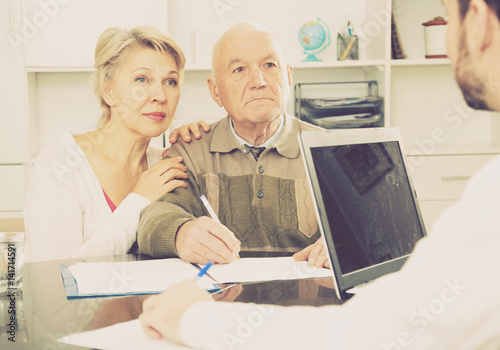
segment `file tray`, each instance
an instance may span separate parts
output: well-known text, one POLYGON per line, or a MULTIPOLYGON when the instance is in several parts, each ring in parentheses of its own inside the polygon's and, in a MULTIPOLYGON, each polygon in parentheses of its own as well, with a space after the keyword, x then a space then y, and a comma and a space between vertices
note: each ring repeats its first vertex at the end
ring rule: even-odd
POLYGON ((383 125, 383 122, 381 114, 371 114, 357 114, 351 115, 339 116, 316 118, 307 118, 306 121, 327 129, 353 128, 374 127, 379 127, 383 125))
POLYGON ((297 118, 325 128, 346 128, 369 127, 378 127, 383 126, 383 99, 378 96, 378 86, 376 81, 360 81, 358 82, 308 83, 296 84, 295 89, 295 114, 297 118))
POLYGON ((364 114, 362 113, 378 114, 380 110, 380 106, 382 102, 382 97, 368 96, 363 98, 328 99, 312 99, 304 98, 302 101, 302 112, 311 117, 321 117, 336 116, 354 114, 364 114))

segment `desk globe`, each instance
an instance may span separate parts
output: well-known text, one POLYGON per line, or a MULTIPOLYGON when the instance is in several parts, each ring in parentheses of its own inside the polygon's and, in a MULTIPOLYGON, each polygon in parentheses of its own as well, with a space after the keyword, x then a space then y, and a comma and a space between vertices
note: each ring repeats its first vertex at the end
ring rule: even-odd
POLYGON ((308 56, 302 62, 317 61, 322 61, 315 56, 315 55, 321 52, 330 45, 330 32, 328 27, 326 23, 318 17, 317 21, 311 21, 307 22, 300 27, 298 34, 298 38, 300 43, 304 49, 304 53, 308 56))

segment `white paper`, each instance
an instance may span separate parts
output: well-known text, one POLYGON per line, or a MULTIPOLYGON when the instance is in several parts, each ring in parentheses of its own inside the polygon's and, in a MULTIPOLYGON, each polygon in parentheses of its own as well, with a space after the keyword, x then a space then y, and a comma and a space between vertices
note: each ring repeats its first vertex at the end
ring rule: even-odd
MULTIPOLYGON (((128 293, 139 293, 162 292, 170 285, 182 282, 183 280, 195 278, 199 270, 194 266, 179 259, 158 259, 154 260, 98 263, 86 262, 78 263, 68 267, 69 270, 77 282, 78 291, 80 295, 114 295, 128 293)), ((210 278, 204 276, 196 282, 202 288, 208 290, 212 290, 217 287, 210 278)))
POLYGON ((151 350, 190 349, 185 347, 164 339, 158 340, 154 340, 148 337, 142 329, 139 320, 130 321, 116 324, 115 325, 99 329, 70 335, 58 339, 59 342, 74 345, 98 349, 113 350, 129 350, 146 349, 151 350))
MULTIPOLYGON (((99 263, 83 262, 67 267, 77 282, 79 294, 83 296, 88 295, 118 295, 128 293, 154 293, 164 291, 168 286, 181 282, 186 279, 194 278, 199 271, 196 267, 179 259, 157 259, 155 260, 99 263)), ((258 282, 278 280, 285 280, 332 277, 332 271, 328 269, 312 267, 305 261, 296 261, 291 257, 277 257, 273 258, 244 258, 236 260, 229 264, 214 264, 207 273, 216 281, 220 283, 235 283, 258 282)), ((200 287, 207 290, 214 290, 218 286, 206 275, 197 282, 200 287)))
POLYGON ((309 266, 306 261, 296 261, 291 257, 276 257, 272 258, 243 258, 224 265, 213 265, 208 272, 214 279, 220 283, 231 283, 258 282, 278 280, 287 280, 311 278, 320 278, 333 277, 333 272, 328 269, 309 266))

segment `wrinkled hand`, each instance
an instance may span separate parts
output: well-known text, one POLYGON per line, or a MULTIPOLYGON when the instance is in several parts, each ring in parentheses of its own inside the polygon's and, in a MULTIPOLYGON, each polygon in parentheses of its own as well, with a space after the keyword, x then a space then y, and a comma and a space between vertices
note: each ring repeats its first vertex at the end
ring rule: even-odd
POLYGON ((136 193, 153 202, 165 194, 170 192, 179 187, 187 187, 186 182, 177 179, 188 179, 187 168, 182 163, 182 157, 172 157, 174 158, 163 159, 149 169, 145 171, 141 175, 132 192, 136 193))
POLYGON ((197 122, 193 122, 189 124, 185 124, 175 129, 170 133, 169 138, 169 142, 172 144, 176 143, 179 136, 186 142, 191 142, 191 133, 197 139, 201 138, 201 134, 198 128, 202 127, 204 132, 210 131, 210 126, 203 120, 197 122))
POLYGON ((206 264, 210 261, 217 263, 228 263, 236 259, 236 255, 240 250, 240 242, 228 228, 210 218, 204 216, 184 223, 178 230, 175 243, 178 255, 183 260, 190 263, 206 264))
POLYGON ((327 257, 327 253, 325 245, 323 242, 323 238, 319 238, 315 243, 307 247, 301 251, 293 255, 294 259, 297 261, 308 261, 309 266, 324 267, 331 268, 327 257))
POLYGON ((185 280, 179 284, 173 285, 161 294, 150 297, 143 302, 143 312, 139 317, 141 325, 145 333, 150 337, 154 339, 160 339, 164 337, 180 344, 184 344, 180 336, 179 326, 183 315, 189 307, 199 302, 206 301, 213 301, 209 294, 197 286, 195 280, 185 280))

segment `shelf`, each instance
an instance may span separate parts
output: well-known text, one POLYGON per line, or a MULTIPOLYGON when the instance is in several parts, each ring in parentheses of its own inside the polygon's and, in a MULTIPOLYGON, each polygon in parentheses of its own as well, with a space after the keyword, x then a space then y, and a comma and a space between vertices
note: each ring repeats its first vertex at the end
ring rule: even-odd
MULTIPOLYGON (((48 73, 71 72, 76 73, 81 72, 91 72, 96 71, 94 67, 85 66, 77 67, 35 67, 31 66, 29 67, 25 67, 25 71, 28 73, 48 73)), ((186 65, 185 70, 186 72, 193 71, 210 71, 211 67, 203 65, 186 65)))
POLYGON ((456 155, 481 155, 496 154, 500 154, 500 146, 492 144, 456 144, 452 145, 442 145, 438 146, 432 154, 426 154, 416 146, 405 146, 407 157, 417 156, 433 156, 456 155))
MULTIPOLYGON (((363 60, 359 61, 334 61, 328 62, 324 61, 316 62, 300 62, 291 64, 292 68, 297 69, 310 69, 333 68, 358 67, 376 67, 385 66, 386 62, 385 60, 363 60)), ((95 67, 25 67, 26 72, 31 73, 47 73, 70 72, 93 72, 95 67)), ((212 67, 204 65, 193 65, 187 64, 185 70, 186 72, 205 71, 210 71, 212 67)))
POLYGON ((29 67, 25 67, 25 71, 28 73, 49 73, 70 72, 92 72, 96 69, 93 67, 35 67, 31 66, 29 67))
MULTIPOLYGON (((332 68, 357 67, 374 67, 385 66, 386 61, 382 59, 381 60, 341 61, 328 61, 306 62, 300 62, 292 63, 291 65, 293 69, 309 69, 332 68)), ((211 67, 203 65, 189 65, 189 63, 186 67, 186 72, 193 71, 206 71, 211 70, 211 67)))
MULTIPOLYGON (((388 61, 381 59, 379 60, 340 61, 336 61, 302 62, 298 62, 291 64, 292 68, 297 69, 310 69, 333 68, 360 67, 378 67, 385 66, 388 61)), ((392 66, 414 66, 437 65, 450 65, 450 59, 405 59, 403 60, 390 60, 389 63, 392 66)), ((84 67, 25 67, 26 72, 31 73, 46 73, 69 72, 93 72, 95 68, 86 66, 84 67)), ((205 65, 193 65, 187 64, 185 70, 187 72, 206 71, 210 71, 212 67, 205 65)))
MULTIPOLYGON (((96 71, 94 67, 85 66, 75 67, 35 67, 31 66, 29 67, 25 67, 25 71, 28 73, 48 73, 71 72, 76 73, 81 72, 91 72, 96 71)), ((186 65, 185 70, 186 72, 193 71, 210 71, 211 67, 202 65, 196 66, 198 65, 186 65)))
POLYGON ((8 219, 23 218, 23 211, 21 210, 17 211, 0 211, 0 219, 8 219))
POLYGON ((334 61, 326 62, 328 61, 312 62, 300 62, 291 64, 292 68, 296 69, 300 69, 305 68, 305 69, 314 68, 332 68, 355 67, 374 67, 385 66, 386 61, 382 59, 380 60, 367 60, 345 61, 334 61))
POLYGON ((448 65, 450 64, 450 60, 446 58, 442 59, 411 59, 391 60, 390 62, 391 66, 416 66, 437 65, 448 65))

